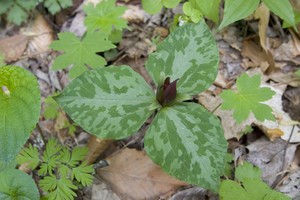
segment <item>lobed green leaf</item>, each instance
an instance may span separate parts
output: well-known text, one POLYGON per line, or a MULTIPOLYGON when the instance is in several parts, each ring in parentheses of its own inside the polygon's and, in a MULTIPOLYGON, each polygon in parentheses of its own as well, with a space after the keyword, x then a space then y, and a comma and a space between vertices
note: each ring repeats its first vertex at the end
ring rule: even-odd
POLYGON ((251 112, 254 114, 255 118, 261 121, 268 120, 275 120, 275 118, 272 114, 272 110, 270 106, 262 103, 270 99, 276 93, 270 89, 265 87, 263 88, 260 87, 260 75, 255 75, 250 78, 247 74, 243 74, 242 76, 237 79, 237 87, 238 91, 236 92, 230 90, 224 91, 220 95, 223 101, 221 108, 227 110, 233 110, 233 116, 238 123, 240 123, 248 118, 251 112))
POLYGON ((74 78, 80 75, 84 72, 91 68, 103 67, 107 63, 103 57, 96 55, 97 52, 102 52, 110 49, 115 47, 111 42, 107 40, 106 36, 99 32, 95 32, 91 31, 92 32, 87 32, 86 36, 80 41, 73 33, 67 32, 62 33, 58 34, 59 40, 53 42, 50 46, 53 50, 62 51, 65 53, 56 58, 53 64, 52 69, 57 70, 66 68, 73 65, 70 71, 70 77, 74 78))
POLYGON ((107 36, 110 35, 113 30, 118 30, 122 31, 124 29, 128 27, 125 19, 122 19, 122 16, 126 10, 126 7, 122 6, 116 6, 116 0, 103 0, 95 6, 91 3, 87 4, 84 8, 84 11, 87 15, 84 22, 87 27, 88 31, 88 32, 92 32, 96 30, 98 30, 103 33, 107 36))
POLYGON ((49 12, 53 15, 55 14, 61 10, 65 8, 69 7, 73 5, 73 1, 71 0, 44 0, 44 5, 47 9, 48 7, 49 12))
POLYGON ((30 143, 28 148, 24 148, 17 156, 16 158, 16 162, 19 164, 24 164, 26 163, 29 168, 33 170, 34 169, 38 166, 40 162, 39 153, 37 148, 32 146, 30 143))

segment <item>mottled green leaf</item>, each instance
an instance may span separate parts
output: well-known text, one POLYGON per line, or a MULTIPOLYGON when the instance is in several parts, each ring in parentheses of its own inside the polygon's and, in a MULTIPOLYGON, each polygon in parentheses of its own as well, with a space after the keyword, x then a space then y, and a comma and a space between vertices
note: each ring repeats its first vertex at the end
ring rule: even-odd
POLYGON ((226 0, 225 3, 224 12, 224 16, 222 21, 218 29, 222 29, 228 25, 236 21, 243 19, 247 17, 254 12, 257 7, 258 7, 260 0, 226 0))
POLYGON ((289 0, 262 0, 262 1, 270 10, 288 23, 292 25, 295 25, 295 22, 293 9, 291 5, 289 0))
POLYGON ((197 185, 214 191, 218 190, 220 178, 225 167, 227 147, 227 143, 224 137, 222 128, 219 120, 200 105, 189 103, 180 103, 170 107, 166 107, 159 111, 147 132, 145 138, 145 150, 152 160, 159 165, 169 174, 189 183, 197 185))
POLYGON ((275 118, 272 114, 272 110, 271 107, 263 103, 262 103, 272 98, 272 96, 276 93, 269 88, 265 87, 261 88, 260 85, 260 75, 255 75, 250 78, 247 74, 243 74, 242 76, 237 79, 237 87, 238 91, 236 92, 229 90, 223 91, 220 95, 223 100, 223 104, 222 104, 221 108, 227 110, 233 110, 233 116, 235 120, 239 123, 248 118, 251 112, 254 114, 255 118, 261 121, 268 120, 275 120, 275 118))
POLYGON ((108 36, 114 29, 119 30, 121 31, 122 29, 127 28, 127 22, 126 20, 122 18, 122 16, 126 10, 126 7, 122 6, 116 6, 116 0, 103 0, 95 6, 91 3, 87 4, 84 8, 84 10, 87 15, 84 22, 90 32, 91 31, 99 30, 104 33, 108 36))
POLYGON ((72 70, 71 68, 70 73, 70 77, 74 78, 78 76, 90 68, 102 67, 107 63, 103 57, 96 55, 97 52, 102 52, 115 47, 111 42, 107 40, 105 36, 99 32, 88 32, 85 37, 81 40, 72 33, 66 32, 58 34, 59 40, 53 42, 50 46, 53 50, 62 51, 65 53, 56 58, 53 64, 52 69, 57 70, 66 68, 73 64, 72 70))
POLYGON ((215 41, 211 33, 204 20, 202 20, 197 24, 187 24, 178 28, 167 37, 158 47, 157 52, 150 55, 146 64, 146 68, 154 81, 158 85, 161 81, 161 72, 166 77, 170 77, 172 81, 179 79, 177 83, 178 93, 186 93, 192 95, 203 91, 211 85, 215 79, 217 74, 219 55, 215 41))
POLYGON ((20 171, 15 169, 10 169, 4 171, 0 173, 0 199, 3 200, 39 200, 40 198, 39 192, 37 187, 35 183, 31 177, 23 172, 20 171))
POLYGON ((0 160, 6 162, 10 162, 19 152, 31 133, 39 119, 40 109, 40 92, 37 80, 31 73, 19 67, 11 66, 6 66, 4 67, 0 67, 0 134, 0 160))
POLYGON ((151 114, 149 107, 155 99, 155 96, 152 90, 141 76, 135 72, 128 66, 113 66, 89 71, 73 81, 64 90, 59 96, 55 97, 55 99, 71 118, 78 124, 87 131, 99 137, 119 139, 124 138, 136 132, 151 114))

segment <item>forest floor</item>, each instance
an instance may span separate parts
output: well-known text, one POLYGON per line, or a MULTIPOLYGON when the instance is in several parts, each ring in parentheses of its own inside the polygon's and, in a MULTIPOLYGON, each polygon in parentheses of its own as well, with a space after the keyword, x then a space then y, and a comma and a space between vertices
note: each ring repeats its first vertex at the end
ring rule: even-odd
MULTIPOLYGON (((291 29, 282 29, 279 18, 260 7, 252 17, 235 23, 218 32, 212 22, 208 21, 210 27, 219 47, 220 59, 218 76, 213 85, 206 91, 194 98, 221 119, 226 138, 229 144, 228 152, 233 154, 232 168, 236 167, 240 162, 247 161, 259 167, 262 171, 262 179, 273 188, 286 194, 294 199, 300 199, 300 130, 299 126, 300 116, 300 77, 293 75, 300 65, 300 26, 298 33, 291 29), (246 121, 240 124, 236 123, 232 116, 232 112, 222 110, 218 107, 222 101, 219 95, 224 89, 236 89, 236 80, 242 73, 262 75, 262 85, 275 90, 276 94, 268 103, 272 108, 277 118, 277 122, 259 122, 252 116, 246 121)), ((22 67, 29 70, 37 77, 41 91, 43 108, 38 125, 28 142, 37 145, 43 146, 45 141, 51 137, 58 137, 61 143, 71 148, 78 145, 89 147, 90 151, 87 159, 97 164, 97 171, 93 185, 78 191, 76 199, 101 199, 105 200, 132 199, 168 199, 175 200, 218 199, 218 196, 198 187, 187 185, 167 175, 147 157, 143 149, 143 138, 145 127, 131 137, 120 141, 102 140, 95 138, 74 124, 66 114, 61 110, 55 119, 48 119, 44 116, 45 102, 46 98, 63 89, 71 80, 68 76, 68 70, 52 71, 51 66, 55 57, 60 54, 49 49, 49 45, 57 38, 57 33, 68 31, 80 36, 84 34, 84 15, 80 0, 74 0, 73 7, 62 11, 54 16, 37 14, 33 15, 32 19, 21 27, 1 24, 0 29, 0 52, 4 52, 6 63, 22 67), (105 166, 108 161, 109 167, 105 166)), ((127 20, 130 30, 124 30, 121 42, 117 44, 117 51, 111 51, 105 55, 109 65, 128 65, 143 76, 149 84, 153 83, 144 67, 148 55, 156 50, 156 45, 168 35, 173 16, 181 11, 180 7, 173 9, 163 9, 160 13, 153 15, 147 14, 141 7, 140 1, 134 0, 124 2, 120 0, 119 5, 125 5, 128 9, 123 17, 127 20)))

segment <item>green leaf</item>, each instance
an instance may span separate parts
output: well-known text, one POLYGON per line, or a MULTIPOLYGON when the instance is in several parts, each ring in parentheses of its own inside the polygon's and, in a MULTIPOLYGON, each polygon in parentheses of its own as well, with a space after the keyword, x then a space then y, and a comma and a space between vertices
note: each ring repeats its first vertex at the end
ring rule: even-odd
POLYGON ((193 0, 191 1, 195 1, 197 6, 202 13, 204 15, 209 19, 216 23, 217 25, 219 22, 219 12, 220 0, 193 0))
POLYGON ((235 120, 239 123, 247 119, 251 111, 254 115, 259 121, 264 121, 265 119, 270 120, 275 120, 274 116, 272 115, 272 111, 271 107, 265 104, 261 103, 270 99, 276 93, 270 89, 265 87, 263 88, 260 87, 260 75, 255 75, 250 78, 247 74, 243 74, 242 76, 237 79, 237 92, 229 90, 223 91, 220 96, 223 100, 223 104, 222 104, 221 108, 225 110, 233 110, 233 116, 235 120))
POLYGON ((43 191, 48 192, 48 193, 46 196, 48 200, 54 200, 61 199, 68 200, 72 200, 77 196, 75 192, 72 190, 77 190, 78 188, 72 182, 72 181, 65 178, 63 178, 57 179, 56 177, 52 176, 46 176, 44 179, 40 180, 39 184, 43 191))
POLYGON ((236 169, 235 174, 236 178, 240 181, 243 181, 245 179, 256 179, 260 180, 261 178, 262 173, 260 169, 259 168, 254 166, 248 162, 244 162, 243 164, 239 165, 236 169))
POLYGON ((295 22, 293 9, 289 1, 290 0, 262 0, 262 1, 270 10, 288 23, 292 25, 295 25, 295 22))
POLYGON ((249 163, 245 162, 243 165, 239 165, 236 170, 236 177, 242 182, 240 184, 234 181, 228 180, 222 181, 219 193, 221 199, 224 200, 241 200, 239 199, 248 200, 289 200, 290 198, 279 192, 272 190, 267 184, 260 180, 261 172, 260 168, 254 167, 249 163))
POLYGON ((228 25, 234 22, 245 18, 252 14, 258 6, 260 1, 261 0, 226 0, 225 2, 224 15, 223 19, 218 29, 220 30, 227 26, 228 25))
POLYGON ((11 66, 0 67, 0 138, 0 160, 4 162, 9 162, 15 158, 29 137, 39 119, 40 109, 40 92, 37 80, 31 73, 19 67, 11 66))
POLYGON ((107 37, 114 29, 122 31, 120 30, 127 28, 127 22, 126 20, 122 18, 122 16, 126 10, 126 7, 122 6, 116 6, 116 0, 103 0, 95 6, 91 3, 87 4, 84 8, 84 11, 87 15, 84 22, 87 27, 88 31, 89 32, 97 30, 99 30, 104 33, 105 33, 107 37))
POLYGON ((1 0, 0 3, 1 4, 0 9, 0 15, 4 14, 4 13, 8 14, 6 15, 8 22, 11 22, 17 25, 21 25, 22 22, 26 21, 28 17, 31 10, 36 6, 37 2, 36 0, 25 0, 27 1, 21 0, 1 0))
POLYGON ((74 178, 81 183, 84 187, 92 185, 94 177, 93 178, 92 173, 94 173, 94 170, 93 165, 87 165, 86 161, 85 163, 84 161, 82 164, 77 167, 73 168, 72 171, 72 179, 74 179, 74 178))
POLYGON ((30 143, 28 148, 24 148, 17 156, 16 158, 16 162, 19 164, 23 164, 26 163, 27 165, 27 167, 31 168, 33 170, 38 166, 40 162, 39 153, 37 148, 32 146, 30 143))
POLYGON ((60 150, 61 152, 62 146, 54 139, 50 139, 47 144, 42 158, 42 162, 43 162, 40 167, 40 169, 38 172, 39 175, 43 175, 52 174, 54 173, 52 172, 57 165, 59 164, 61 157, 60 150))
POLYGON ((4 54, 3 56, 0 52, 0 67, 1 67, 5 65, 4 54))
POLYGON ((202 15, 200 11, 198 9, 194 8, 190 2, 186 2, 183 4, 183 8, 182 8, 185 15, 189 16, 191 21, 195 23, 198 23, 202 17, 202 15))
POLYGON ((75 147, 72 151, 72 156, 70 162, 71 163, 75 165, 79 162, 79 161, 84 160, 84 159, 88 153, 88 148, 86 147, 75 147))
POLYGON ((217 191, 219 186, 220 177, 223 173, 227 149, 227 143, 224 137, 222 128, 219 120, 213 115, 201 106, 193 103, 180 103, 170 107, 166 107, 159 111, 154 120, 147 131, 144 141, 145 145, 145 150, 152 160, 159 165, 169 174, 181 180, 215 191, 217 191))
POLYGON ((249 197, 249 196, 245 190, 237 182, 230 180, 226 180, 222 181, 219 192, 220 198, 222 200, 254 200, 253 198, 249 197))
POLYGON ((30 176, 18 170, 14 169, 10 169, 4 171, 0 173, 0 199, 3 200, 39 200, 40 198, 39 192, 38 189, 33 180, 30 176))
POLYGON ((61 10, 68 7, 72 6, 73 2, 72 0, 44 0, 44 5, 47 9, 48 7, 49 12, 53 15, 60 11, 61 10))
POLYGON ((155 96, 152 90, 142 77, 127 66, 113 66, 100 69, 90 70, 71 82, 60 95, 58 95, 55 99, 71 118, 84 129, 97 137, 119 139, 124 138, 135 133, 152 113, 149 109, 149 107, 155 100, 155 96))
MULTIPOLYGON (((296 25, 300 23, 300 12, 296 11, 294 11, 294 17, 295 23, 296 25)), ((287 28, 295 26, 294 25, 289 23, 286 21, 284 21, 282 25, 283 28, 287 28)))
POLYGON ((217 74, 219 57, 218 49, 211 33, 204 20, 202 20, 197 24, 187 24, 178 28, 167 37, 158 47, 157 52, 153 53, 150 55, 146 64, 146 68, 156 85, 160 85, 162 76, 163 79, 170 77, 172 81, 179 79, 177 83, 177 92, 193 95, 203 91, 211 85, 215 79, 217 74))
POLYGON ((295 73, 295 75, 300 76, 300 70, 297 70, 295 73))
POLYGON ((54 70, 63 69, 68 67, 73 64, 73 66, 70 72, 70 77, 74 78, 80 75, 84 72, 91 68, 103 67, 107 63, 103 57, 96 55, 97 52, 102 52, 115 47, 111 42, 107 40, 105 36, 99 32, 90 32, 88 31, 85 37, 80 41, 73 33, 67 32, 58 34, 59 40, 53 42, 50 46, 53 49, 59 51, 64 51, 64 54, 59 56, 56 58, 52 67, 54 70))
POLYGON ((177 6, 180 2, 180 0, 142 0, 142 5, 144 10, 150 14, 154 14, 159 12, 163 7, 163 6, 167 8, 173 8, 177 6))
POLYGON ((58 117, 59 111, 59 106, 55 100, 54 101, 53 96, 49 96, 45 99, 44 104, 45 102, 44 115, 46 119, 56 119, 54 118, 58 117))

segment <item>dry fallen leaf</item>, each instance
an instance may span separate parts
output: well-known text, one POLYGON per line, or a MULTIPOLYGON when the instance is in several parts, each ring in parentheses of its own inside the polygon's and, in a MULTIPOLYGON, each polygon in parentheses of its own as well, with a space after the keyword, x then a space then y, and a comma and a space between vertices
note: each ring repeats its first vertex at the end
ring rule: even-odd
POLYGON ((18 34, 13 36, 0 39, 0 53, 4 55, 4 59, 6 62, 10 62, 18 60, 19 58, 24 52, 27 46, 28 42, 30 38, 28 36, 20 34, 18 34))
POLYGON ((90 164, 94 163, 99 156, 103 153, 104 153, 107 148, 112 144, 114 140, 108 139, 103 139, 95 137, 96 136, 91 135, 88 142, 87 146, 89 150, 88 154, 86 156, 86 160, 88 164, 90 164))
POLYGON ((44 53, 49 50, 49 46, 52 42, 54 40, 53 36, 53 32, 52 28, 49 24, 41 14, 37 14, 32 24, 28 26, 28 27, 24 32, 23 34, 27 34, 32 37, 31 38, 28 44, 27 53, 30 57, 33 54, 39 54, 44 53))
POLYGON ((293 145, 291 144, 287 147, 285 155, 284 154, 286 145, 286 141, 279 138, 272 142, 265 137, 261 137, 261 138, 253 142, 247 146, 249 153, 246 158, 246 160, 259 167, 262 171, 262 176, 263 180, 267 182, 270 185, 272 185, 276 179, 278 175, 282 173, 282 169, 285 171, 292 161, 294 156, 297 145, 293 145), (285 163, 283 169, 282 167, 284 159, 285 163))
POLYGON ((110 165, 107 167, 101 168, 97 171, 101 178, 104 179, 123 200, 131 200, 154 199, 165 199, 173 194, 178 188, 182 186, 186 186, 187 184, 168 175, 157 165, 148 157, 144 151, 138 151, 134 149, 124 149, 111 156, 106 159, 110 165))

